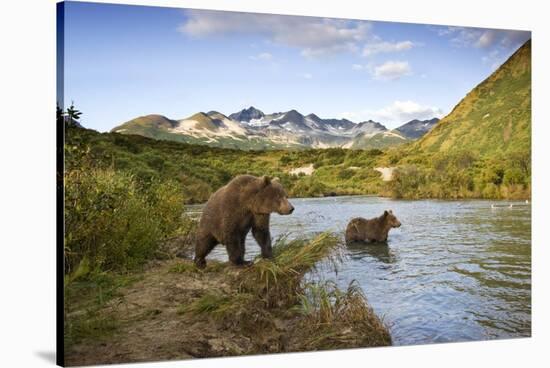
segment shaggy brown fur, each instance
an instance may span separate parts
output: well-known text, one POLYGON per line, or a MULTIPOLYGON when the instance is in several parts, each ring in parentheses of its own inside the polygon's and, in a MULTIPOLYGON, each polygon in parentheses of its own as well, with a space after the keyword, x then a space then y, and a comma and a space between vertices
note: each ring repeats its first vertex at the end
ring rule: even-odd
POLYGON ((261 253, 264 258, 270 258, 272 254, 271 237, 269 229, 270 214, 274 212, 283 215, 291 214, 294 208, 288 200, 286 192, 277 179, 271 180, 268 176, 258 177, 247 175, 241 175, 236 177, 213 194, 205 205, 199 225, 195 250, 195 264, 200 268, 204 268, 206 264, 205 258, 217 244, 225 244, 231 262, 236 265, 241 265, 249 263, 244 261, 245 249, 245 240, 250 229, 261 249, 261 253))
POLYGON ((358 218, 353 218, 348 224, 345 234, 346 243, 349 243, 357 241, 362 242, 386 242, 390 229, 402 226, 391 210, 383 212, 385 213, 379 217, 368 220, 360 217, 358 218))

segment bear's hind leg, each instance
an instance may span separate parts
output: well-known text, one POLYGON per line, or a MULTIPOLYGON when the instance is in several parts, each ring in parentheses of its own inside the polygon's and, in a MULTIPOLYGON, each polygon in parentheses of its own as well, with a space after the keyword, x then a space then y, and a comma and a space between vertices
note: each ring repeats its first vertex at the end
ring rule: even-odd
POLYGON ((213 249, 218 243, 218 242, 211 234, 207 234, 209 235, 200 236, 197 240, 195 248, 195 257, 194 262, 197 267, 202 269, 206 267, 206 262, 205 258, 213 249))

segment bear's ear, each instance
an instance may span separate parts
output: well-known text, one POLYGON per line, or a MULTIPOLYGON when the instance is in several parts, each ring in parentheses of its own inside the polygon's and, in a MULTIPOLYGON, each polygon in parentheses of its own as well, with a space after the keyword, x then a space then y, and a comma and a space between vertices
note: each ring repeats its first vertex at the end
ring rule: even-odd
POLYGON ((275 177, 271 179, 271 181, 275 181, 280 182, 280 181, 279 177, 275 177))
POLYGON ((393 214, 392 210, 390 208, 389 213, 392 214, 393 214))
POLYGON ((271 178, 268 176, 263 176, 263 182, 264 186, 266 186, 270 184, 271 182, 271 178))
POLYGON ((388 216, 388 212, 386 209, 384 212, 384 217, 388 216))

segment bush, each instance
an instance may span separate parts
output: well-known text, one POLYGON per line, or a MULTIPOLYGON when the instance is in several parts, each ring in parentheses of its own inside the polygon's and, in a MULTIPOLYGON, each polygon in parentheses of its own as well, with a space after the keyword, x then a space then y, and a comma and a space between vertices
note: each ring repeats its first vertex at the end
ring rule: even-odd
POLYGON ((183 197, 178 185, 172 182, 152 182, 147 186, 140 187, 133 175, 108 169, 90 169, 86 170, 73 170, 66 173, 64 182, 65 192, 65 273, 71 272, 83 261, 89 264, 89 269, 114 270, 131 269, 151 258, 163 238, 173 234, 181 223, 183 197))
POLYGON ((285 154, 284 156, 283 154, 279 160, 280 164, 285 165, 289 164, 292 160, 290 156, 285 154))
POLYGON ((425 171, 414 165, 408 165, 394 169, 393 178, 390 184, 390 189, 394 198, 419 198, 419 189, 424 186, 426 179, 425 171))
POLYGON ((525 180, 525 178, 522 172, 519 168, 510 168, 505 171, 503 179, 503 183, 507 185, 523 184, 525 180))
POLYGON ((299 181, 291 188, 290 193, 291 197, 320 197, 329 191, 328 186, 321 182, 314 176, 309 176, 307 177, 301 177, 299 181))
POLYGON ((345 180, 349 179, 355 175, 355 171, 351 169, 340 169, 338 172, 338 178, 344 180, 345 180))

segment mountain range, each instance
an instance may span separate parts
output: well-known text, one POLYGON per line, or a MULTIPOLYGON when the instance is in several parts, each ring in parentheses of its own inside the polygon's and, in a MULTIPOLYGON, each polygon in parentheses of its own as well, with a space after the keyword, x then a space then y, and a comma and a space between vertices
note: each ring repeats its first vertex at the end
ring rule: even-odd
POLYGON ((419 138, 432 129, 439 120, 437 118, 423 121, 413 120, 394 130, 387 129, 383 124, 370 120, 356 123, 346 119, 321 118, 315 114, 304 115, 295 110, 266 114, 262 111, 252 106, 227 116, 217 111, 200 112, 184 119, 174 120, 161 115, 148 115, 136 118, 115 127, 110 131, 123 134, 135 134, 157 139, 161 139, 229 148, 248 149, 305 148, 329 148, 336 147, 356 149, 381 148, 402 144, 419 138))

